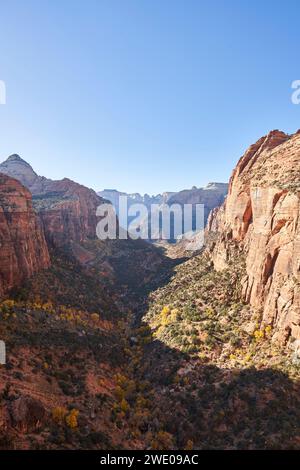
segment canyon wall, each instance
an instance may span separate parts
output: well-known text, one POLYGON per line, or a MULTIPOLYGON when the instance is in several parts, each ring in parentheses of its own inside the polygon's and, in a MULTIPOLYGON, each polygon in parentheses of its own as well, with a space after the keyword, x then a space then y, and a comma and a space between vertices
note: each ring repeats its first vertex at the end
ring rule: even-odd
POLYGON ((96 238, 96 229, 97 221, 96 212, 97 208, 103 201, 94 191, 70 180, 66 178, 59 181, 51 181, 44 193, 33 196, 33 204, 41 219, 44 227, 46 238, 49 244, 55 247, 59 247, 74 242, 82 242, 87 239, 92 239, 96 238))
POLYGON ((47 246, 41 224, 32 207, 32 200, 30 192, 18 181, 0 173, 0 294, 1 296, 14 287, 19 285, 34 273, 50 266, 50 260, 47 246))
POLYGON ((97 207, 103 203, 103 199, 92 190, 73 181, 67 178, 60 180, 53 180, 37 175, 29 164, 17 155, 13 155, 0 165, 0 171, 19 180, 25 186, 29 189, 33 196, 33 204, 40 217, 43 224, 47 241, 52 247, 60 247, 68 244, 72 242, 81 242, 88 238, 95 238, 97 221, 96 212, 97 207))
POLYGON ((230 179, 229 192, 224 205, 212 212, 208 220, 207 233, 215 239, 210 249, 213 262, 217 270, 225 269, 230 260, 234 262, 233 247, 237 248, 245 255, 246 275, 242 282, 244 299, 255 309, 261 312, 263 323, 273 326, 273 339, 285 344, 289 338, 300 340, 300 132, 291 136, 279 131, 272 131, 249 148, 239 161, 230 179))

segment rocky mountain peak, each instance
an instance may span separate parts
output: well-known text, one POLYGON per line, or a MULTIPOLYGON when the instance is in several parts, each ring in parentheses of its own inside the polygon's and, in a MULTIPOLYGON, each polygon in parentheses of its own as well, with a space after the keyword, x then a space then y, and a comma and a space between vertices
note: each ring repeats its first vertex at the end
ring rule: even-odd
POLYGON ((1 167, 6 165, 8 167, 12 165, 24 166, 31 169, 33 173, 35 173, 36 174, 29 163, 27 162, 17 154, 12 154, 0 165, 1 167))
POLYGON ((17 154, 14 154, 10 155, 7 159, 7 161, 25 161, 17 154))
POLYGON ((87 238, 94 238, 96 235, 96 226, 97 222, 96 213, 96 209, 103 201, 94 191, 79 184, 67 178, 60 180, 52 180, 38 175, 27 162, 22 159, 19 155, 15 154, 10 156, 7 160, 0 164, 0 172, 18 180, 30 191, 33 196, 33 204, 36 211, 38 212, 43 223, 46 236, 48 242, 55 246, 60 246, 75 241, 82 241, 87 238))
POLYGON ((18 180, 25 186, 29 189, 35 184, 39 177, 34 171, 29 163, 24 160, 17 154, 13 154, 7 158, 4 162, 0 164, 0 172, 5 174, 18 180))

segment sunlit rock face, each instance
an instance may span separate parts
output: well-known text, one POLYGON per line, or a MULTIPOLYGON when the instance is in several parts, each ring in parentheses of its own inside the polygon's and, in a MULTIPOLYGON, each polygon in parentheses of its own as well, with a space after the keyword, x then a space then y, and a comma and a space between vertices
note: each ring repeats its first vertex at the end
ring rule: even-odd
POLYGON ((43 224, 47 241, 54 247, 60 247, 74 241, 81 242, 88 238, 95 238, 97 221, 96 212, 97 207, 104 202, 94 191, 67 178, 56 181, 37 175, 29 164, 17 155, 13 155, 0 165, 0 171, 19 180, 25 186, 29 189, 33 196, 33 206, 38 213, 43 224))
POLYGON ((249 148, 239 161, 231 177, 227 199, 222 208, 213 211, 209 218, 207 228, 208 233, 217 233, 217 238, 212 251, 212 258, 216 269, 224 269, 231 258, 231 244, 238 244, 245 254, 246 274, 243 284, 243 295, 245 300, 262 312, 263 321, 274 326, 274 339, 284 343, 289 338, 300 339, 300 223, 299 219, 300 209, 300 134, 288 135, 279 131, 272 131, 249 148))

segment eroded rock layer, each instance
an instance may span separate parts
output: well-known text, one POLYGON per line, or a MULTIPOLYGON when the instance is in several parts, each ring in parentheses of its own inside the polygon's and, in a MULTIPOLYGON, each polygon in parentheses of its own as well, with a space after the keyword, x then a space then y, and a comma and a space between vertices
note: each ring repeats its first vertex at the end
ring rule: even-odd
POLYGON ((50 260, 47 246, 41 224, 32 207, 32 200, 30 192, 16 180, 0 173, 0 296, 13 287, 18 285, 34 273, 49 266, 50 260))
POLYGON ((56 181, 37 175, 29 164, 17 155, 13 155, 0 165, 0 171, 17 179, 29 189, 33 196, 33 201, 34 207, 39 214, 43 223, 47 241, 51 246, 58 247, 69 244, 72 242, 81 242, 89 238, 96 238, 96 230, 97 220, 96 213, 97 207, 104 201, 94 191, 67 178, 56 181))
POLYGON ((249 148, 239 161, 231 177, 227 199, 221 208, 213 211, 210 216, 207 227, 209 233, 217 233, 217 237, 212 249, 212 259, 217 270, 225 268, 232 255, 232 245, 238 245, 245 255, 246 267, 246 275, 243 282, 243 298, 256 309, 261 310, 263 322, 274 327, 274 339, 284 343, 290 338, 300 340, 300 132, 290 136, 280 131, 272 131, 249 148))

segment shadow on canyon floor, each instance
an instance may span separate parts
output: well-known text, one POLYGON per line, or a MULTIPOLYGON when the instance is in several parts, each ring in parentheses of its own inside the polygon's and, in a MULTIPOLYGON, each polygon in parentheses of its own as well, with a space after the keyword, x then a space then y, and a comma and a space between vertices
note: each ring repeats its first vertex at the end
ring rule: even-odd
MULTIPOLYGON (((164 429, 171 436, 169 442, 161 443, 161 448, 184 448, 190 441, 196 449, 289 449, 300 448, 300 382, 292 380, 286 373, 271 367, 262 367, 259 363, 247 368, 222 368, 171 348, 158 339, 152 339, 151 343, 143 345, 142 352, 138 365, 133 371, 134 379, 141 383, 145 381, 151 384, 152 393, 147 397, 152 404, 150 411, 151 418, 149 423, 140 429, 145 432, 154 427, 164 429)), ((135 328, 143 326, 143 316, 147 313, 149 305, 149 292, 168 283, 174 272, 174 267, 187 259, 165 260, 165 271, 144 289, 143 301, 139 303, 136 311, 135 328)))
MULTIPOLYGON (((14 381, 17 391, 26 386, 27 375, 19 365, 22 361, 19 351, 32 348, 36 352, 31 362, 37 381, 28 383, 33 394, 42 397, 43 391, 38 384, 47 379, 61 388, 61 398, 71 396, 84 416, 86 412, 84 403, 91 399, 100 410, 99 423, 106 419, 104 431, 108 437, 103 441, 90 441, 81 429, 67 440, 55 444, 54 448, 140 448, 181 449, 185 448, 206 449, 300 449, 300 384, 290 379, 286 373, 270 368, 262 368, 259 364, 250 368, 222 368, 171 348, 155 338, 148 342, 131 343, 130 335, 143 326, 142 317, 148 310, 149 292, 168 283, 174 272, 175 265, 185 260, 171 260, 165 256, 160 248, 137 242, 112 244, 106 255, 101 255, 101 262, 108 262, 116 274, 117 284, 95 282, 95 265, 84 268, 66 263, 61 270, 52 268, 51 280, 58 279, 62 286, 59 296, 67 299, 68 306, 80 307, 79 298, 88 294, 87 307, 99 306, 99 300, 105 292, 105 301, 101 308, 109 307, 109 301, 115 296, 117 305, 122 305, 122 319, 127 309, 134 313, 134 320, 129 326, 129 337, 118 337, 119 331, 93 332, 83 336, 80 330, 66 327, 64 323, 54 323, 47 313, 35 314, 34 320, 30 318, 30 311, 23 319, 21 311, 17 321, 6 328, 7 339, 14 349, 15 364, 9 364, 2 379, 14 381), (130 391, 124 391, 128 407, 110 422, 110 412, 117 405, 109 398, 103 410, 103 395, 97 400, 86 387, 92 375, 102 373, 102 380, 106 380, 103 362, 122 371, 132 385, 130 391), (116 422, 123 441, 116 443, 113 436, 116 431, 116 422), (48 359, 50 346, 53 359, 48 359), (51 367, 44 368, 48 361, 51 367)), ((42 291, 46 285, 51 295, 58 295, 57 284, 48 285, 47 272, 38 286, 42 291)), ((86 416, 87 428, 96 425, 86 416)), ((119 319, 117 314, 109 319, 113 322, 119 319)), ((46 440, 39 445, 43 448, 49 445, 46 440)))
POLYGON ((135 379, 141 382, 146 381, 151 384, 152 394, 148 395, 151 400, 151 422, 159 426, 172 436, 173 446, 183 449, 190 440, 196 449, 291 449, 300 448, 300 383, 290 379, 287 374, 271 368, 259 369, 254 367, 241 369, 223 369, 212 364, 207 364, 168 347, 160 341, 156 340, 145 346, 139 367, 134 371, 135 379))

